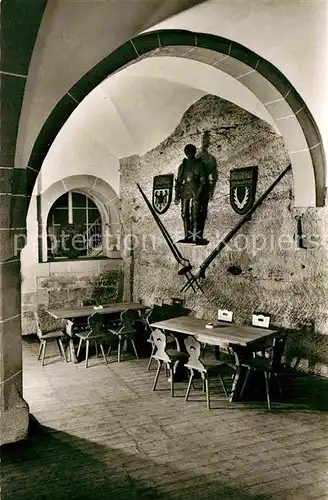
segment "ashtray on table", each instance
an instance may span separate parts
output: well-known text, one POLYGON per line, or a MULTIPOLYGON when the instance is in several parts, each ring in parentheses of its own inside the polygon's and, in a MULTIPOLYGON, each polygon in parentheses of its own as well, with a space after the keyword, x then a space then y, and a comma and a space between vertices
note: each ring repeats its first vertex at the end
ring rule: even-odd
POLYGON ((208 329, 215 329, 221 326, 222 326, 222 325, 215 323, 208 323, 204 326, 208 329))

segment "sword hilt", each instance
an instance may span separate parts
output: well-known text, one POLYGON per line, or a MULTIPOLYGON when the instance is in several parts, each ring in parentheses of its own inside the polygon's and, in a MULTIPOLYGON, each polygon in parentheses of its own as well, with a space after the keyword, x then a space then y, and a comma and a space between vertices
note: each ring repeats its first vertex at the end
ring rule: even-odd
POLYGON ((178 275, 185 275, 192 269, 192 265, 189 263, 188 264, 180 268, 178 272, 178 275))
POLYGON ((195 273, 195 275, 194 275, 196 279, 205 279, 205 269, 201 267, 199 267, 195 273))

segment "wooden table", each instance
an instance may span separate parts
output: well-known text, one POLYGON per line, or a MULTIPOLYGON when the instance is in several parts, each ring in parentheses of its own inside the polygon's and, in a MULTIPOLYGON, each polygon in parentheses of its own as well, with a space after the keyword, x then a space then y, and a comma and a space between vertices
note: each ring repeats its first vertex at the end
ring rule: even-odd
MULTIPOLYGON (((200 319, 189 316, 183 316, 153 323, 149 326, 174 333, 194 336, 200 342, 215 346, 221 346, 235 344, 251 347, 254 344, 265 339, 269 339, 277 335, 277 331, 273 330, 254 327, 246 325, 237 325, 233 323, 219 322, 214 322, 218 327, 211 329, 205 328, 209 320, 200 319)), ((234 378, 233 385, 230 397, 230 401, 234 401, 238 395, 241 383, 240 376, 240 367, 237 367, 236 374, 234 378)))
MULTIPOLYGON (((138 311, 144 310, 149 308, 149 307, 139 303, 125 302, 120 303, 116 303, 107 305, 104 305, 102 309, 96 309, 92 306, 85 306, 69 308, 57 309, 48 309, 48 313, 53 317, 57 319, 68 319, 74 322, 74 319, 79 318, 86 318, 95 312, 106 315, 114 314, 118 314, 128 309, 138 311)), ((72 363, 76 364, 77 360, 75 352, 73 339, 71 335, 69 342, 69 346, 71 354, 72 363)))
POLYGON ((152 323, 150 327, 194 336, 199 342, 217 346, 221 346, 225 344, 237 344, 247 346, 251 344, 267 338, 272 338, 278 331, 272 330, 254 327, 246 325, 237 325, 233 323, 221 322, 215 322, 218 327, 211 329, 206 328, 206 324, 210 321, 189 316, 183 316, 152 323))
POLYGON ((100 314, 111 314, 120 313, 128 309, 135 310, 144 310, 149 308, 149 307, 139 303, 125 302, 120 303, 116 303, 107 305, 104 305, 102 309, 96 309, 92 306, 85 306, 69 308, 57 309, 48 309, 48 313, 52 316, 57 319, 71 319, 87 317, 96 312, 100 314))

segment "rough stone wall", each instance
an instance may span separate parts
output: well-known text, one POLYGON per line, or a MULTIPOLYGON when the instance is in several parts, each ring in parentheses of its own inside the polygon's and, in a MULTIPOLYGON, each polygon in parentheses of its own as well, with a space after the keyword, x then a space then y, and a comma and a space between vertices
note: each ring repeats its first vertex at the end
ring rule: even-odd
POLYGON ((46 314, 47 309, 55 309, 89 304, 108 303, 120 301, 122 297, 123 286, 122 271, 122 259, 95 260, 68 262, 53 262, 36 265, 36 291, 24 291, 24 280, 22 284, 22 334, 36 333, 36 326, 34 318, 34 310, 38 311, 42 325, 42 329, 46 331, 58 326, 56 321, 46 314))
MULTIPOLYGON (((121 161, 121 183, 125 295, 127 299, 141 299, 150 305, 160 296, 165 302, 174 297, 183 297, 185 306, 191 308, 197 317, 214 318, 218 308, 233 309, 235 321, 239 323, 249 322, 253 311, 271 313, 271 324, 298 330, 289 336, 287 354, 288 362, 317 373, 328 374, 328 264, 328 242, 323 241, 328 229, 328 208, 299 210, 294 209, 293 199, 292 172, 288 173, 230 243, 209 267, 203 282, 204 295, 189 290, 184 294, 180 292, 185 279, 177 275, 178 267, 135 185, 137 181, 151 201, 153 176, 170 172, 176 174, 182 159, 184 146, 191 142, 200 149, 204 132, 210 132, 210 145, 208 152, 215 157, 218 167, 218 180, 213 199, 210 203, 204 236, 210 241, 206 247, 178 244, 182 252, 196 269, 224 236, 233 228, 241 217, 231 209, 229 197, 229 177, 231 169, 258 165, 257 199, 290 163, 282 140, 269 125, 233 104, 213 96, 205 96, 188 109, 176 129, 168 139, 142 157, 132 156, 121 161), (306 238, 301 249, 298 236, 300 225, 306 238), (235 276, 229 272, 233 265, 242 271, 235 276)), ((183 227, 179 207, 172 202, 171 207, 160 217, 176 243, 183 235, 183 227)))

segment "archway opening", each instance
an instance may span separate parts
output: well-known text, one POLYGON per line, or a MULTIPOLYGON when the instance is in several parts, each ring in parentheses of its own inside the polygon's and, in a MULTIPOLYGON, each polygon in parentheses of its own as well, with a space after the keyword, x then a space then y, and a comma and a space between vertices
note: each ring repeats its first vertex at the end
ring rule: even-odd
POLYGON ((68 117, 86 96, 107 77, 147 57, 171 56, 191 59, 208 64, 230 75, 251 90, 262 102, 274 119, 283 137, 290 156, 293 172, 295 207, 323 206, 325 201, 325 159, 321 137, 318 128, 308 107, 291 83, 275 66, 246 47, 226 38, 209 34, 180 30, 160 30, 140 35, 129 41, 109 55, 93 68, 72 87, 57 105, 42 129, 34 145, 30 158, 29 165, 34 172, 38 172, 51 144, 68 117))

